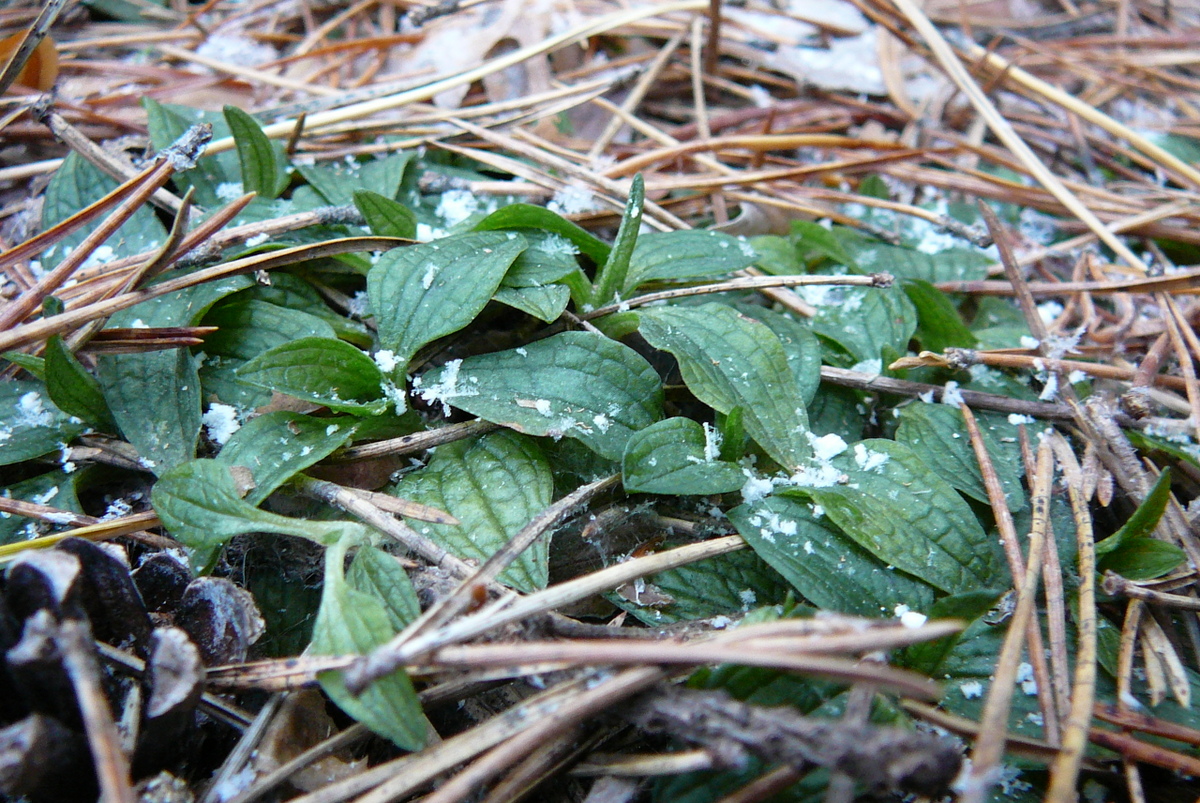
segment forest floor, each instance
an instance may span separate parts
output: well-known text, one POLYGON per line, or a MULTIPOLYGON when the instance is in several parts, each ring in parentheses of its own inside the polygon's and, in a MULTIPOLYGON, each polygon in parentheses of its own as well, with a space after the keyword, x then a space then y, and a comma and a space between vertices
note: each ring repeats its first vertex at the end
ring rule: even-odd
POLYGON ((427 4, 405 0, 13 0, 0 14, 0 314, 0 794, 34 801, 384 803, 395 801, 849 801, 854 799, 1193 800, 1200 792, 1198 497, 1200 490, 1200 258, 1200 15, 1193 4, 1080 0, 713 0, 468 0, 427 4))

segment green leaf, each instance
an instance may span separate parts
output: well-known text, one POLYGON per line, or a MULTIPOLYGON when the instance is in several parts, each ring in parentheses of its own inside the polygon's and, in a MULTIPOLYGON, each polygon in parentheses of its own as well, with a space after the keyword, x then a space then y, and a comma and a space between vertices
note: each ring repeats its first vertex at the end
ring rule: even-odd
POLYGON ((928 611, 934 600, 934 588, 886 565, 841 532, 826 517, 815 515, 812 505, 795 499, 773 496, 754 503, 742 505, 727 512, 728 517, 754 551, 792 584, 799 594, 821 609, 872 617, 892 616, 897 605, 905 605, 918 612, 928 611))
POLYGON ((638 311, 639 331, 650 344, 675 356, 685 383, 697 398, 723 414, 742 406, 746 431, 770 456, 785 467, 796 468, 812 454, 807 440, 808 423, 803 401, 795 391, 796 381, 779 338, 762 323, 740 315, 730 307, 718 302, 694 307, 666 307, 638 311))
POLYGON ((604 336, 586 332, 564 332, 521 348, 453 361, 414 380, 413 387, 427 402, 450 404, 476 416, 531 435, 575 438, 608 459, 619 460, 630 435, 662 417, 662 391, 659 377, 647 361, 631 349, 604 336))
MULTIPOLYGON (((217 207, 233 199, 231 191, 241 191, 238 155, 231 151, 201 157, 194 168, 174 175, 171 180, 181 192, 190 187, 195 187, 194 202, 202 207, 217 207)), ((149 97, 143 97, 142 103, 146 111, 151 143, 156 150, 161 150, 176 141, 190 126, 205 123, 212 125, 214 140, 232 135, 224 115, 218 112, 201 110, 173 104, 162 104, 149 97)))
POLYGON ((346 523, 293 519, 258 509, 240 497, 229 465, 214 460, 200 459, 184 463, 163 474, 153 488, 151 502, 167 530, 179 541, 194 551, 192 562, 196 568, 207 566, 221 546, 236 535, 259 531, 298 536, 324 544, 334 543, 350 527, 359 526, 346 523))
POLYGON ((358 550, 347 572, 346 581, 355 590, 374 597, 382 603, 393 631, 398 632, 417 618, 421 612, 418 599, 407 574, 396 558, 380 549, 364 544, 358 550))
POLYGON ((913 280, 903 284, 904 291, 916 309, 918 317, 916 337, 921 343, 923 349, 940 352, 949 347, 971 348, 978 343, 978 339, 963 322, 961 316, 947 295, 925 280, 913 280))
POLYGON ((860 234, 842 229, 847 234, 841 240, 862 272, 889 272, 899 281, 920 280, 930 282, 979 280, 986 277, 986 268, 996 260, 978 251, 959 247, 953 247, 931 254, 903 246, 894 246, 872 240, 865 240, 860 234))
POLYGON ((639 173, 634 177, 615 242, 606 262, 601 266, 597 274, 591 301, 592 307, 598 307, 613 301, 617 293, 625 287, 630 262, 638 237, 642 219, 642 210, 644 202, 644 185, 642 177, 639 173))
POLYGON ((45 354, 46 385, 48 394, 58 408, 103 430, 115 432, 116 428, 99 383, 84 367, 65 345, 60 335, 53 335, 48 339, 45 354))
MULTIPOLYGON (((926 465, 957 490, 986 505, 989 501, 981 471, 960 410, 949 405, 926 403, 917 401, 898 410, 900 423, 894 439, 909 446, 926 465)), ((1010 510, 1017 511, 1025 506, 1025 497, 1021 484, 1024 468, 1019 446, 1016 441, 1017 428, 996 415, 977 413, 976 418, 984 443, 1000 481, 1010 510)))
POLYGON ((111 413, 128 441, 136 447, 142 467, 159 474, 194 457, 201 424, 201 389, 195 361, 187 349, 180 348, 154 352, 100 356, 97 361, 99 380, 111 413))
POLYGON ((539 230, 559 235, 565 238, 598 265, 603 265, 609 257, 611 247, 578 225, 550 210, 529 204, 518 203, 504 207, 492 213, 474 226, 476 231, 510 230, 539 230))
POLYGON ((807 487, 783 492, 808 496, 822 506, 830 520, 872 555, 948 593, 958 593, 1006 583, 1007 571, 995 540, 987 535, 963 499, 906 445, 876 438, 855 444, 852 450, 832 460, 833 467, 847 476, 847 482, 824 487, 807 487))
POLYGON ((242 382, 236 373, 245 363, 271 349, 306 337, 335 338, 335 330, 323 319, 295 308, 281 306, 251 297, 246 293, 240 293, 230 301, 214 308, 203 319, 204 325, 218 327, 218 331, 205 338, 204 348, 206 359, 198 372, 207 394, 214 394, 223 401, 245 408, 254 408, 270 401, 270 392, 242 382))
POLYGON ((354 191, 353 197, 354 203, 375 235, 402 237, 413 240, 416 236, 417 221, 415 214, 407 207, 392 199, 368 190, 354 191))
MULTIPOLYGON (((34 476, 14 483, 0 490, 2 498, 38 503, 82 515, 84 511, 78 497, 79 480, 87 471, 76 471, 71 463, 66 463, 66 467, 71 473, 60 470, 34 476)), ((0 515, 0 544, 9 544, 35 537, 45 531, 58 528, 51 522, 44 523, 14 514, 0 515)), ((0 445, 0 454, 8 447, 0 445)))
POLYGON ((347 422, 321 419, 286 411, 274 411, 252 419, 231 436, 217 457, 216 461, 228 466, 242 466, 250 471, 255 485, 245 496, 246 503, 256 506, 293 476, 323 459, 348 441, 355 431, 355 427, 347 422))
POLYGON ((44 358, 17 351, 9 351, 0 354, 0 358, 2 358, 26 371, 39 380, 45 381, 45 362, 44 358))
POLYGON ((226 105, 223 109, 224 116, 234 139, 241 170, 242 184, 245 192, 254 192, 263 198, 272 199, 279 197, 288 182, 287 169, 281 152, 276 149, 275 145, 264 133, 259 123, 249 114, 236 106, 226 105))
MULTIPOLYGON (((958 619, 968 623, 974 621, 986 613, 997 603, 1003 591, 988 589, 947 596, 938 600, 929 608, 914 609, 924 613, 931 619, 958 619)), ((932 676, 938 672, 942 662, 962 637, 961 633, 910 646, 905 650, 903 664, 908 667, 932 676)))
MULTIPOLYGON (((118 183, 74 152, 69 152, 46 188, 41 217, 42 229, 46 230, 64 221, 117 188, 118 183)), ((167 231, 148 204, 142 206, 102 245, 95 249, 91 258, 102 264, 116 258, 129 256, 158 248, 166 241, 167 231)), ((68 254, 83 243, 102 222, 97 220, 72 232, 42 254, 41 261, 45 268, 53 268, 68 254)))
POLYGON ((698 229, 667 232, 648 233, 639 237, 632 253, 622 292, 627 294, 640 285, 650 281, 679 280, 723 276, 750 266, 757 260, 757 254, 748 243, 723 233, 698 229))
MULTIPOLYGON (((431 524, 410 520, 409 524, 462 559, 485 560, 503 546, 537 514, 549 506, 553 499, 553 480, 549 464, 534 440, 511 432, 501 431, 478 438, 437 447, 427 467, 404 476, 393 492, 397 496, 446 511, 459 520, 459 525, 431 524)), ((544 537, 523 553, 499 578, 503 582, 527 593, 542 588, 547 584, 549 539, 544 537)))
POLYGON ((570 300, 570 288, 556 284, 543 287, 499 287, 494 297, 496 301, 524 312, 546 323, 550 323, 558 319, 565 310, 570 300))
POLYGON ((374 343, 374 336, 362 323, 349 319, 330 308, 317 290, 304 279, 284 271, 272 271, 270 277, 271 285, 256 284, 237 299, 243 298, 270 303, 290 311, 307 313, 321 319, 331 326, 337 337, 365 349, 374 343))
POLYGON ((328 162, 317 165, 297 165, 296 168, 315 190, 330 204, 342 206, 354 204, 356 191, 365 190, 376 193, 388 199, 394 199, 399 192, 406 167, 415 155, 412 151, 393 154, 382 159, 371 159, 366 161, 328 162))
POLYGON ((396 367, 392 378, 399 384, 409 361, 420 347, 466 326, 479 314, 496 291, 509 267, 526 246, 524 238, 512 233, 487 232, 467 234, 393 250, 381 257, 368 275, 367 290, 377 327, 380 349, 392 352, 396 367))
POLYGON ((319 337, 308 337, 276 347, 248 362, 236 371, 237 376, 244 382, 326 406, 333 410, 370 415, 382 413, 388 407, 384 385, 385 377, 374 361, 357 348, 339 340, 319 337))
POLYGON ((1098 561, 1099 572, 1112 571, 1134 581, 1140 581, 1158 578, 1170 572, 1182 564, 1188 556, 1177 546, 1154 538, 1134 537, 1125 540, 1117 547, 1110 551, 1098 561))
POLYGON ((853 256, 845 247, 835 231, 828 229, 813 221, 801 220, 793 220, 790 225, 789 239, 800 259, 805 262, 816 259, 827 258, 837 265, 859 272, 859 268, 853 256))
POLYGON ((820 370, 822 359, 822 351, 819 341, 810 329, 787 315, 749 304, 738 305, 738 313, 759 321, 775 333, 784 349, 788 363, 796 380, 797 393, 806 406, 811 403, 820 385, 820 370))
MULTIPOLYGON (((135 446, 146 467, 157 474, 194 457, 201 421, 201 388, 195 360, 185 348, 154 352, 102 356, 97 361, 97 376, 114 419, 129 442, 135 446)), ((214 304, 224 297, 253 284, 247 277, 236 276, 205 283, 142 303, 113 315, 109 324, 118 327, 194 326, 214 304)), ((184 272, 171 272, 161 278, 175 278, 184 272)))
POLYGON ((1096 556, 1103 556, 1116 550, 1128 539, 1148 538, 1158 525, 1170 499, 1172 475, 1170 467, 1166 466, 1145 498, 1128 520, 1117 532, 1095 544, 1096 556))
MULTIPOLYGON (((389 640, 395 633, 387 607, 377 596, 355 589, 343 575, 344 545, 327 549, 325 565, 325 583, 310 650, 313 655, 365 654, 389 640)), ((340 672, 323 673, 319 678, 322 688, 341 709, 376 733, 389 739, 404 750, 418 750, 424 745, 428 726, 421 709, 419 700, 406 673, 401 669, 370 684, 361 695, 355 696, 346 689, 340 672)))
POLYGON ((84 425, 55 407, 49 399, 44 385, 31 381, 10 380, 0 384, 0 465, 14 464, 55 451, 84 430, 84 425))
POLYGON ((502 281, 502 287, 519 288, 546 286, 580 272, 578 257, 579 251, 573 244, 557 234, 534 230, 525 230, 521 235, 526 239, 527 247, 516 259, 502 281))
POLYGON ((662 625, 704 618, 741 616, 758 606, 780 603, 787 595, 787 585, 779 575, 752 551, 743 550, 714 557, 630 583, 607 597, 648 625, 662 625))
POLYGON ((917 318, 915 309, 900 287, 874 288, 835 286, 811 286, 801 288, 801 295, 818 309, 810 324, 816 334, 837 344, 849 354, 852 363, 880 359, 882 350, 888 346, 902 354, 907 351, 908 342, 916 329, 917 318))
POLYGON ((687 418, 677 417, 657 422, 631 436, 626 445, 622 461, 623 484, 627 492, 688 495, 707 495, 735 491, 745 484, 745 476, 737 465, 719 460, 721 437, 717 430, 687 418))

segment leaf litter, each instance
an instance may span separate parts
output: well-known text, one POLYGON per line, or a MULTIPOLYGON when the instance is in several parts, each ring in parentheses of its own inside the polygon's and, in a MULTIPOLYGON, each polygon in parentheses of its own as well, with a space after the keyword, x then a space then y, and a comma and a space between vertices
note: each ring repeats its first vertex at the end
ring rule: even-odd
POLYGON ((1002 1, 968 9, 949 2, 620 3, 320 4, 300 10, 257 3, 13 3, 0 11, 0 35, 14 34, 1 131, 0 518, 0 702, 3 794, 55 801, 148 799, 169 788, 181 801, 504 800, 846 800, 865 793, 955 794, 962 800, 1196 796, 1200 724, 1189 704, 1200 663, 1194 518, 1200 463, 1200 342, 1194 334, 1199 171, 1185 40, 1198 21, 1188 7, 1002 1))

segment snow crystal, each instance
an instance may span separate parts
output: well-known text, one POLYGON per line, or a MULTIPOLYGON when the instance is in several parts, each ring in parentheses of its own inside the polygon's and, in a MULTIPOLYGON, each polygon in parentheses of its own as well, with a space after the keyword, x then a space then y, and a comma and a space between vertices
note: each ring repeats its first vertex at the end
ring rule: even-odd
POLYGON ((593 422, 602 434, 607 432, 612 423, 605 414, 598 414, 593 417, 593 422))
POLYGON ((738 592, 739 599, 740 599, 744 608, 749 608, 757 602, 757 595, 753 590, 745 589, 738 592))
POLYGON ((983 693, 983 686, 981 682, 974 680, 960 684, 959 689, 965 699, 971 699, 980 698, 983 693))
POLYGON ((1030 350, 1037 350, 1041 344, 1039 340, 1030 336, 1022 335, 1019 342, 1021 347, 1030 350))
POLYGON ((562 215, 580 214, 593 211, 597 208, 595 198, 589 189, 580 183, 573 182, 555 193, 551 201, 547 204, 547 208, 562 215))
POLYGON ((21 396, 16 406, 17 418, 14 423, 17 427, 48 427, 53 425, 54 421, 53 413, 45 409, 43 399, 38 391, 29 391, 21 396))
POLYGON ((1027 662, 1021 662, 1018 666, 1016 676, 1017 683, 1020 683, 1023 693, 1029 696, 1036 696, 1038 689, 1037 683, 1035 679, 1032 665, 1027 662))
POLYGON ((1009 424, 1016 426, 1022 424, 1033 424, 1036 420, 1030 416, 1018 414, 1010 414, 1007 418, 1009 424))
POLYGON ((216 186, 215 193, 219 200, 227 203, 237 200, 245 194, 241 182, 222 182, 216 186))
POLYGON ((752 504, 759 501, 770 494, 774 487, 774 482, 769 478, 758 478, 754 476, 746 469, 747 480, 743 486, 741 492, 744 502, 748 504, 752 504))
POLYGON ((1060 314, 1064 311, 1063 305, 1059 301, 1050 300, 1037 305, 1037 309, 1039 316, 1045 324, 1049 324, 1056 320, 1060 314))
POLYGON ((859 443, 854 446, 854 456, 857 466, 863 471, 875 471, 880 474, 882 468, 888 461, 890 457, 887 453, 874 451, 867 448, 863 444, 859 443))
POLYGON ((459 386, 459 374, 463 360, 457 359, 446 363, 442 370, 441 380, 435 385, 423 387, 424 377, 418 377, 413 380, 413 393, 420 396, 423 400, 430 404, 441 403, 444 415, 450 415, 449 399, 461 397, 474 396, 479 395, 479 389, 466 386, 459 386))
POLYGON ((249 238, 244 243, 246 247, 252 248, 265 243, 270 239, 270 234, 263 232, 259 234, 249 238))
POLYGON ((553 415, 553 413, 550 401, 545 399, 537 399, 534 404, 534 409, 540 414, 544 416, 549 417, 553 415))
POLYGON ((428 265, 421 281, 422 287, 428 291, 431 287, 436 275, 440 268, 441 267, 431 262, 428 265))
POLYGON ((842 453, 848 448, 847 443, 837 433, 832 433, 818 437, 809 432, 806 435, 812 447, 815 460, 825 462, 842 453))
POLYGON ((373 359, 382 372, 389 374, 394 371, 397 366, 397 362, 395 354, 393 350, 384 349, 376 352, 373 359))
POLYGON ((957 381, 946 381, 941 398, 941 403, 947 405, 955 407, 959 407, 965 403, 957 381))
POLYGON ((441 218, 446 222, 447 226, 453 226, 466 220, 479 209, 479 203, 474 194, 465 189, 450 189, 442 194, 435 212, 441 218))
POLYGON ((719 458, 720 448, 722 444, 722 434, 713 426, 706 422, 702 424, 705 437, 704 458, 705 462, 713 462, 719 458))
POLYGON ((206 429, 210 440, 219 445, 224 445, 234 433, 242 426, 237 419, 237 411, 235 407, 213 401, 202 417, 202 423, 206 429))

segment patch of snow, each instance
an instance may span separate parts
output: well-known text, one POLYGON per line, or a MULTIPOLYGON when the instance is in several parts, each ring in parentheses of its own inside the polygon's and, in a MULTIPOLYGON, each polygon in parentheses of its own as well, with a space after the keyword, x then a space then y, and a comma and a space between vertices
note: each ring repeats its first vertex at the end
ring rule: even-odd
POLYGON ((424 376, 418 376, 413 381, 413 394, 417 395, 429 404, 440 403, 443 409, 443 414, 448 416, 450 412, 449 400, 456 398, 480 395, 478 388, 459 384, 459 374, 463 360, 457 359, 446 363, 442 370, 441 380, 432 386, 424 386, 424 376))
POLYGON ((234 433, 240 429, 241 424, 238 420, 236 408, 227 404, 212 402, 202 417, 202 423, 206 429, 210 440, 219 445, 224 445, 234 433))
POLYGON ((957 381, 946 381, 941 398, 941 403, 947 405, 955 407, 960 407, 965 403, 957 381))

